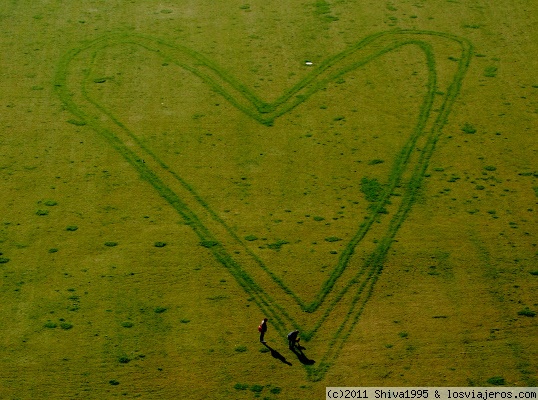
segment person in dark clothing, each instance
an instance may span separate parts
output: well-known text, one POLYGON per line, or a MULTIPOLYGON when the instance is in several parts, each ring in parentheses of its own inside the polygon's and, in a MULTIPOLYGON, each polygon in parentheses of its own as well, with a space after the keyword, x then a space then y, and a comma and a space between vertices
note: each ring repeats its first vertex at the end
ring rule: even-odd
POLYGON ((264 339, 265 334, 267 331, 267 324, 268 318, 264 318, 258 328, 258 329, 260 333, 260 342, 262 343, 266 343, 266 341, 264 339))
POLYGON ((294 330, 287 335, 290 350, 294 350, 296 345, 297 347, 299 344, 300 338, 298 338, 299 331, 298 330, 294 330))

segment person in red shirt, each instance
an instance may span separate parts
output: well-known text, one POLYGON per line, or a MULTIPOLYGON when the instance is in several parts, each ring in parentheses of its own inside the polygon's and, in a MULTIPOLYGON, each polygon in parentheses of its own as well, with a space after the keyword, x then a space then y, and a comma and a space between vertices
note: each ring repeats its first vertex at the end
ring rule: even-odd
POLYGON ((262 343, 266 343, 266 341, 264 339, 265 334, 267 331, 267 324, 268 318, 264 318, 258 328, 258 329, 260 333, 260 342, 262 343))

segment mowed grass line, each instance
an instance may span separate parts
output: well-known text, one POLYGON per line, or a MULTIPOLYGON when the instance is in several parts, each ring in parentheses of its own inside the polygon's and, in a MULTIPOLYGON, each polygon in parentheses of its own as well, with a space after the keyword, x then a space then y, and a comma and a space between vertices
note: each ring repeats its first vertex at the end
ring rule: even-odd
MULTIPOLYGON (((89 113, 81 107, 77 106, 73 100, 67 84, 67 74, 58 73, 55 85, 66 107, 74 113, 79 119, 105 137, 115 150, 119 152, 139 173, 141 178, 151 184, 164 199, 180 214, 183 219, 194 231, 199 238, 201 243, 212 243, 216 244, 208 247, 216 259, 228 270, 245 292, 252 296, 262 312, 271 317, 273 325, 281 332, 285 331, 282 315, 289 317, 282 307, 275 313, 275 302, 241 267, 230 255, 223 245, 180 197, 150 168, 146 164, 143 159, 120 139, 120 135, 97 121, 94 114, 89 113)), ((92 99, 87 90, 86 84, 91 73, 91 68, 87 68, 84 72, 85 76, 79 90, 85 99, 94 106, 97 111, 109 117, 117 127, 127 134, 128 138, 136 142, 139 147, 156 160, 163 169, 169 171, 181 184, 204 208, 208 210, 212 217, 224 223, 201 197, 197 195, 193 188, 171 170, 149 149, 141 143, 137 137, 118 119, 107 109, 92 99)), ((91 60, 95 59, 98 52, 112 44, 107 40, 103 43, 98 40, 98 50, 91 52, 91 60)), ((79 55, 80 48, 68 55, 79 55)))
POLYGON ((470 60, 471 46, 466 40, 442 33, 422 31, 393 31, 372 35, 324 62, 310 74, 286 91, 272 103, 265 103, 235 78, 195 51, 148 36, 128 33, 112 34, 96 40, 68 53, 60 62, 55 81, 56 89, 66 108, 105 138, 136 169, 181 216, 203 242, 216 244, 208 247, 216 259, 228 270, 238 283, 255 301, 262 312, 271 317, 276 330, 282 335, 291 327, 298 327, 297 323, 241 266, 230 254, 203 220, 149 167, 142 162, 137 150, 142 150, 156 161, 162 169, 169 171, 197 203, 201 205, 216 222, 224 227, 230 239, 240 243, 250 256, 273 280, 283 291, 291 296, 304 311, 313 312, 320 307, 349 263, 355 249, 369 231, 379 212, 388 202, 395 187, 404 183, 406 190, 399 208, 388 224, 387 232, 367 261, 359 269, 356 275, 327 306, 322 316, 312 328, 303 328, 306 338, 311 338, 329 316, 331 311, 352 288, 358 287, 350 302, 347 316, 329 344, 327 353, 317 367, 307 367, 311 379, 321 379, 338 354, 359 318, 373 291, 374 286, 383 268, 383 263, 395 235, 412 207, 437 140, 459 90, 470 60), (313 302, 307 305, 255 255, 244 244, 187 182, 173 171, 148 148, 108 109, 91 98, 87 90, 91 69, 99 52, 110 46, 119 44, 136 45, 158 54, 201 79, 238 109, 261 124, 270 126, 275 119, 287 113, 333 81, 383 55, 407 45, 417 46, 425 54, 428 68, 428 89, 420 109, 417 123, 409 139, 394 160, 386 188, 377 203, 372 207, 366 223, 361 226, 347 245, 334 269, 313 302), (432 45, 427 41, 433 38, 459 43, 460 51, 457 71, 444 97, 436 118, 432 121, 431 112, 437 87, 435 56, 432 45), (91 53, 89 65, 79 87, 69 87, 71 64, 77 57, 91 53), (413 165, 408 163, 418 138, 427 136, 426 145, 414 167, 408 182, 402 182, 402 174, 413 165), (116 127, 111 129, 98 122, 97 116, 106 115, 116 127), (133 151, 118 134, 118 129, 137 145, 133 151), (72 93, 78 90, 87 104, 74 102, 72 93))

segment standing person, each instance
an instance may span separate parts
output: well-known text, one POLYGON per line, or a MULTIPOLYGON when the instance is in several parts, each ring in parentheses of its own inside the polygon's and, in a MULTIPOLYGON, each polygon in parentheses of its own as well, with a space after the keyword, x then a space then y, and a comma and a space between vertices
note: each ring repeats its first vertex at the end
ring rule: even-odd
POLYGON ((298 338, 299 331, 298 330, 294 330, 287 335, 290 350, 294 350, 296 345, 299 345, 300 338, 298 338))
POLYGON ((260 333, 260 342, 262 343, 266 343, 266 341, 264 339, 265 334, 267 331, 267 324, 268 318, 264 318, 258 328, 258 329, 260 333))

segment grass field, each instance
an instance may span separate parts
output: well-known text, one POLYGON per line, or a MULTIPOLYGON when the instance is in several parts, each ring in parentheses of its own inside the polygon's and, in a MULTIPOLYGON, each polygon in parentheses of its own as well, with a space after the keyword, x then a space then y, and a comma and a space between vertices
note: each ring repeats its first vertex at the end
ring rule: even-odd
POLYGON ((325 386, 536 386, 538 382, 538 251, 537 244, 538 150, 537 6, 525 1, 414 0, 407 2, 303 1, 110 1, 6 0, 0 5, 2 114, 1 127, 0 332, 0 398, 295 399, 323 398, 325 386), (299 328, 304 352, 289 351, 285 334, 299 328), (268 316, 267 348, 259 343, 257 325, 268 316))

